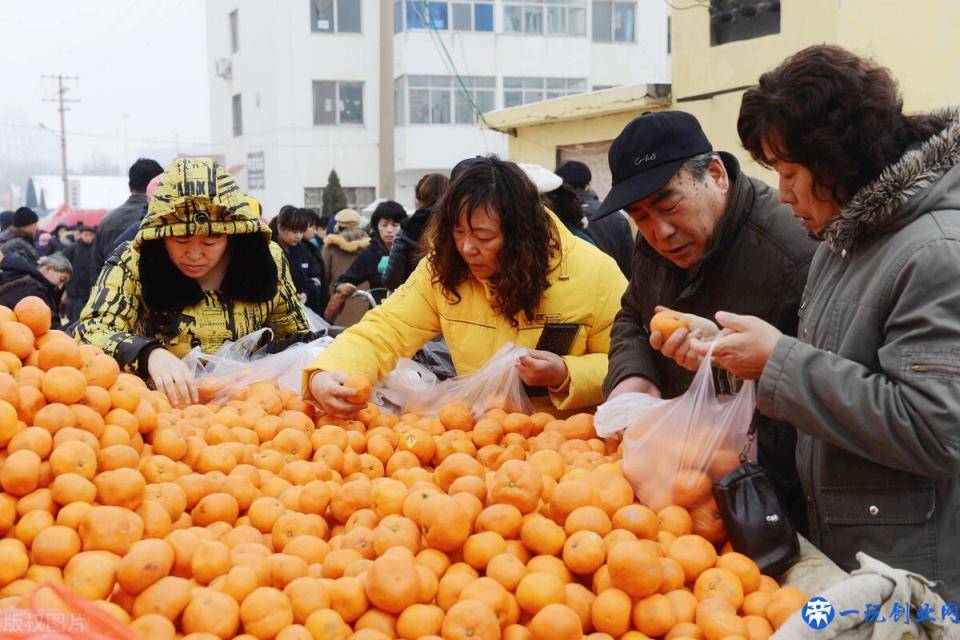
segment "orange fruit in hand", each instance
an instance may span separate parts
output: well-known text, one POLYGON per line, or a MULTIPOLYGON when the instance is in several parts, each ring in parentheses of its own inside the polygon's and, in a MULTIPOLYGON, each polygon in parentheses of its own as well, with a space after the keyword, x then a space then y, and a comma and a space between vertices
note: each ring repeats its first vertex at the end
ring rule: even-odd
POLYGON ((660 333, 664 342, 669 339, 673 332, 680 328, 689 329, 689 323, 683 315, 677 312, 670 310, 657 312, 651 319, 650 324, 650 329, 651 333, 656 332, 660 333))
POLYGON ((359 375, 349 375, 342 385, 348 388, 354 389, 356 393, 350 399, 351 402, 357 404, 365 404, 370 400, 372 393, 372 386, 370 382, 366 377, 359 375))

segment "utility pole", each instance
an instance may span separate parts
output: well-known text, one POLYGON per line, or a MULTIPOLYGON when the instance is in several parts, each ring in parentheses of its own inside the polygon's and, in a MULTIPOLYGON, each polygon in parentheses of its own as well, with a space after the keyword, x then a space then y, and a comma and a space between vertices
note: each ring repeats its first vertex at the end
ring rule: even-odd
POLYGON ((69 191, 66 136, 65 131, 65 113, 68 109, 63 105, 70 102, 80 102, 76 99, 66 99, 65 95, 68 90, 64 85, 64 81, 78 80, 78 76, 65 76, 60 74, 56 75, 46 75, 40 76, 44 79, 57 79, 57 98, 45 98, 44 102, 58 102, 58 110, 60 114, 60 128, 61 148, 62 170, 63 192, 64 203, 70 204, 69 191))

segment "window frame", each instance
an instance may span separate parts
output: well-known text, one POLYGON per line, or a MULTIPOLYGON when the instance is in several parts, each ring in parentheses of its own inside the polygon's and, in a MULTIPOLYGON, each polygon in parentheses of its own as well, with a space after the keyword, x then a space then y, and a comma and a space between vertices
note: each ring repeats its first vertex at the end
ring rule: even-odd
POLYGON ((319 8, 317 5, 318 0, 308 0, 309 4, 310 18, 310 29, 311 33, 320 34, 337 34, 344 35, 348 34, 359 35, 363 35, 363 4, 362 0, 330 0, 331 8, 330 29, 325 30, 317 28, 317 21, 319 17, 319 8), (358 23, 356 31, 350 30, 342 30, 340 27, 340 2, 356 2, 358 11, 358 23))
MULTIPOLYGON (((429 12, 431 5, 442 5, 445 15, 443 26, 434 25, 432 28, 438 31, 447 31, 461 33, 495 33, 495 0, 394 0, 394 33, 399 33, 404 31, 425 30, 432 27, 421 24, 411 25, 411 12, 416 12, 415 4, 423 4, 429 12), (454 26, 455 5, 470 7, 470 29, 459 29, 454 26), (477 30, 478 7, 484 7, 489 10, 489 29, 477 30)), ((428 12, 425 17, 430 17, 428 12)))
POLYGON ((230 52, 232 54, 239 52, 239 34, 238 13, 238 9, 235 9, 228 13, 228 24, 230 52))
POLYGON ((587 33, 587 0, 504 0, 502 4, 503 8, 503 18, 502 33, 512 35, 556 37, 585 37, 587 33), (551 10, 562 9, 564 18, 564 30, 560 32, 550 32, 550 20, 551 10), (520 16, 521 30, 515 30, 507 27, 510 23, 507 17, 508 9, 512 8, 519 11, 520 16), (532 16, 535 11, 539 13, 540 30, 528 30, 528 16, 532 16), (579 22, 571 19, 571 15, 578 11, 582 14, 579 22), (583 28, 578 31, 571 31, 571 25, 580 24, 583 28))
POLYGON ((510 108, 585 93, 589 90, 588 79, 584 78, 528 77, 508 76, 503 78, 503 108, 510 108), (521 102, 510 104, 514 101, 508 98, 508 94, 514 95, 519 94, 521 102), (528 96, 534 96, 539 94, 539 99, 528 99, 528 96), (564 86, 558 87, 557 82, 562 82, 564 86), (570 86, 577 82, 579 86, 570 86))
POLYGON ((323 80, 313 79, 311 83, 311 91, 313 115, 313 127, 346 126, 361 127, 365 126, 365 82, 358 80, 323 80), (345 110, 341 104, 343 100, 341 90, 342 84, 359 85, 360 93, 360 122, 343 121, 342 116, 345 110), (333 100, 335 105, 333 122, 318 122, 318 114, 326 110, 318 111, 317 105, 318 87, 323 84, 333 84, 333 100))
POLYGON ((232 127, 233 137, 242 137, 243 132, 242 93, 232 94, 231 101, 232 127))
MULTIPOLYGON (((475 126, 479 120, 479 116, 467 101, 472 116, 469 121, 462 121, 458 116, 458 107, 462 107, 466 99, 455 76, 432 75, 403 75, 395 80, 395 101, 398 126, 441 126, 445 125, 464 126, 475 126), (415 112, 410 101, 411 91, 426 92, 426 102, 428 121, 412 121, 411 117, 415 112), (446 96, 447 108, 449 119, 445 121, 434 121, 435 96, 446 96)), ((486 101, 490 110, 496 109, 497 85, 495 76, 460 76, 474 104, 479 108, 486 101), (481 94, 487 95, 487 100, 481 99, 481 94)))
POLYGON ((636 0, 592 0, 591 5, 591 38, 593 42, 605 44, 635 44, 637 41, 637 23, 638 9, 636 0), (617 8, 626 6, 632 8, 633 16, 632 39, 617 39, 616 34, 616 30, 617 8), (609 25, 602 25, 609 28, 605 33, 609 35, 609 39, 597 38, 597 5, 606 5, 609 7, 609 25))

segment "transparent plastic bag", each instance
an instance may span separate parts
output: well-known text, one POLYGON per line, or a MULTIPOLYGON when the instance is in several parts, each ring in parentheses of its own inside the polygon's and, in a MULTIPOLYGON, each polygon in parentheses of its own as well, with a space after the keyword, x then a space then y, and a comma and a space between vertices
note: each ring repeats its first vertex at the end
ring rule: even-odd
POLYGON ((374 391, 374 397, 380 404, 394 407, 402 413, 416 413, 425 417, 437 417, 444 406, 458 404, 469 410, 474 419, 479 419, 490 408, 500 408, 508 412, 519 412, 532 413, 532 406, 525 391, 516 366, 520 357, 526 354, 528 350, 509 342, 493 355, 483 367, 474 373, 439 382, 435 375, 425 367, 409 359, 402 359, 395 369, 378 384, 374 391))
POLYGON ((301 389, 301 377, 303 369, 334 340, 326 335, 310 342, 296 343, 278 353, 266 355, 262 343, 272 332, 268 327, 250 334, 235 342, 226 342, 213 354, 204 354, 196 347, 182 359, 194 374, 202 402, 227 400, 235 392, 258 382, 272 382, 282 389, 287 389, 299 393, 301 389))
MULTIPOLYGON (((631 483, 640 502, 657 511, 669 505, 678 505, 690 510, 696 526, 707 527, 720 522, 712 494, 713 484, 739 465, 741 453, 745 450, 756 403, 755 383, 746 381, 737 395, 716 395, 711 367, 712 353, 707 353, 686 394, 669 400, 658 399, 645 394, 631 393, 622 395, 598 407, 594 423, 599 436, 609 436, 622 431, 624 475, 631 483)), ((755 460, 755 451, 751 448, 747 459, 755 460)))

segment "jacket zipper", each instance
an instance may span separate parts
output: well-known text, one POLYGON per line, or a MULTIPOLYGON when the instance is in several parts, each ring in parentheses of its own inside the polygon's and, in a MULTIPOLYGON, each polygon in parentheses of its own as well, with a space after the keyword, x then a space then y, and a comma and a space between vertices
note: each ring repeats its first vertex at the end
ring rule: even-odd
POLYGON ((955 375, 960 375, 960 366, 940 364, 915 364, 911 366, 911 371, 915 373, 941 373, 955 375))

